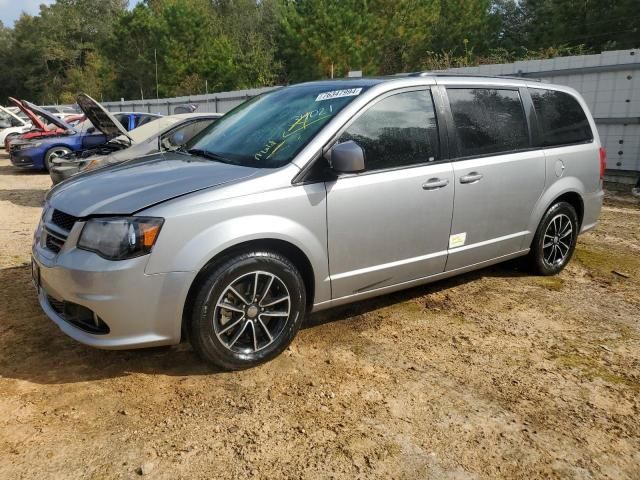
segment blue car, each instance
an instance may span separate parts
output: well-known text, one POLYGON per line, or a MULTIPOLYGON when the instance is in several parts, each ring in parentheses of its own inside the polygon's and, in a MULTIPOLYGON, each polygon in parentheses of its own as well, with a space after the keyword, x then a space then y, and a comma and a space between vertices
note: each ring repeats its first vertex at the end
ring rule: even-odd
POLYGON ((38 115, 44 118, 47 122, 52 123, 65 131, 59 135, 51 136, 29 140, 19 140, 12 143, 10 147, 10 156, 13 166, 20 169, 39 170, 48 170, 54 158, 72 153, 80 152, 103 144, 113 138, 151 121, 161 116, 155 114, 132 112, 120 112, 112 114, 107 111, 88 95, 80 94, 78 98, 78 104, 88 119, 73 127, 45 110, 30 104, 28 106, 38 115))

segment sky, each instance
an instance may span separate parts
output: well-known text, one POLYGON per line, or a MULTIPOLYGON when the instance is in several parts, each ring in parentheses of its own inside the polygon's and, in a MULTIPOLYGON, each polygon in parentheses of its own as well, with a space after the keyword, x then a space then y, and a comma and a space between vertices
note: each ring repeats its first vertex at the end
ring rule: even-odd
MULTIPOLYGON (((35 15, 39 13, 39 8, 40 4, 44 4, 48 5, 52 4, 56 0, 0 0, 0 21, 7 27, 12 27, 23 11, 31 15, 35 15)), ((130 8, 139 2, 141 0, 129 0, 129 6, 130 8)))

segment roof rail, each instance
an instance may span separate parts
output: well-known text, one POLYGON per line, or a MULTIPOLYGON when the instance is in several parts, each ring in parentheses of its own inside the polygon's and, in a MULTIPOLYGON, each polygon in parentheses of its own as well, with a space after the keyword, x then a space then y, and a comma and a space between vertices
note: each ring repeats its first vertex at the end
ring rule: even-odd
POLYGON ((532 80, 540 82, 540 79, 532 78, 527 77, 526 73, 522 72, 521 74, 512 75, 514 74, 494 75, 480 74, 451 72, 439 70, 437 71, 430 71, 414 72, 403 74, 396 74, 396 76, 422 77, 433 76, 469 77, 491 78, 498 79, 513 79, 524 80, 522 79, 532 80))

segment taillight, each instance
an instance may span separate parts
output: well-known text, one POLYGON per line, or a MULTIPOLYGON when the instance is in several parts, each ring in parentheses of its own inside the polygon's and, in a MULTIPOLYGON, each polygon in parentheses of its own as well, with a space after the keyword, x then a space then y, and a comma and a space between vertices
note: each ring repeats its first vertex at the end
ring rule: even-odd
POLYGON ((600 166, 600 180, 603 180, 604 178, 606 167, 606 151, 602 146, 599 150, 600 166))

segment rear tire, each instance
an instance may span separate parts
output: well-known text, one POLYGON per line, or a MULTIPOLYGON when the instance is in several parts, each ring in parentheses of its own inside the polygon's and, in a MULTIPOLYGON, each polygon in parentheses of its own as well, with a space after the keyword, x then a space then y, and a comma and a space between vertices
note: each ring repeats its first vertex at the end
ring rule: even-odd
POLYGON ((53 158, 63 156, 72 152, 69 148, 65 147, 57 146, 59 147, 54 147, 50 149, 46 152, 44 162, 44 166, 47 171, 50 171, 53 166, 52 162, 53 158))
POLYGON ((200 286, 196 295, 189 327, 189 338, 196 352, 205 360, 225 370, 234 370, 252 367, 269 360, 281 353, 291 342, 301 326, 306 310, 306 294, 303 280, 298 270, 286 257, 274 252, 259 250, 235 255, 210 268, 200 286))
POLYGON ((539 225, 534 238, 528 258, 529 267, 532 273, 545 276, 554 275, 563 270, 572 257, 576 244, 579 231, 579 220, 574 207, 569 203, 562 201, 554 204, 547 210, 539 225))

